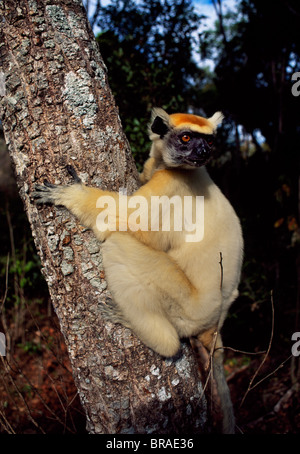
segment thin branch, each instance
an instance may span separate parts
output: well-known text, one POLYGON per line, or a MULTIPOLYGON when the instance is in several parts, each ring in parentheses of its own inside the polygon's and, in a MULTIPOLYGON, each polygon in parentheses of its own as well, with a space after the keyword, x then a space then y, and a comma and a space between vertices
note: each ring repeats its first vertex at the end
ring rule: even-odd
POLYGON ((218 253, 220 254, 220 263, 219 261, 221 272, 220 287, 221 292, 222 291, 223 285, 223 261, 222 252, 218 253))
POLYGON ((220 308, 218 321, 216 330, 213 335, 212 348, 211 346, 210 357, 210 362, 212 368, 213 361, 212 361, 214 353, 216 350, 216 345, 217 339, 221 326, 222 313, 223 305, 223 297, 222 293, 223 285, 223 261, 222 252, 220 252, 220 263, 219 261, 220 267, 220 275, 221 273, 220 282, 221 302, 221 306, 220 308))
POLYGON ((291 355, 286 359, 278 366, 271 372, 264 377, 256 383, 253 385, 251 389, 253 389, 260 384, 265 380, 274 374, 280 369, 281 369, 286 362, 290 360, 293 355, 291 355))
POLYGON ((227 46, 227 39, 223 21, 224 17, 224 15, 222 9, 222 1, 220 0, 212 0, 212 3, 213 5, 219 21, 219 30, 221 35, 222 35, 224 43, 224 46, 227 46))
POLYGON ((211 348, 209 354, 209 358, 207 368, 209 370, 204 387, 204 391, 205 391, 209 381, 211 377, 212 379, 211 384, 213 380, 213 359, 214 353, 216 350, 216 344, 218 335, 220 328, 222 311, 223 301, 222 289, 223 287, 223 261, 222 252, 220 252, 220 263, 219 261, 221 273, 220 282, 221 301, 221 305, 218 322, 216 330, 213 334, 213 336, 211 348))
POLYGON ((8 289, 8 284, 9 264, 10 255, 8 252, 7 256, 6 269, 5 285, 5 289, 2 301, 1 300, 0 314, 5 336, 6 344, 6 355, 8 359, 10 357, 11 343, 11 338, 9 330, 7 325, 6 314, 3 310, 5 302, 7 297, 8 289))
POLYGON ((9 252, 7 256, 6 266, 5 283, 5 290, 1 303, 0 314, 2 313, 3 307, 5 303, 8 291, 8 280, 9 262, 9 252))
MULTIPOLYGON (((73 430, 67 426, 66 425, 64 421, 51 409, 45 400, 42 396, 38 388, 36 388, 30 380, 24 373, 20 368, 18 364, 14 358, 12 356, 12 360, 17 370, 17 373, 25 379, 31 388, 35 391, 43 405, 54 418, 56 420, 66 429, 68 429, 73 434, 73 430)), ((26 403, 26 405, 29 411, 31 410, 29 408, 26 403)), ((65 408, 62 404, 62 406, 65 411, 65 408)), ((41 430, 43 430, 42 428, 38 426, 41 430)), ((55 392, 57 392, 56 388, 55 387, 55 392)), ((11 367, 10 363, 8 367, 11 367)), ((11 377, 10 377, 12 381, 13 381, 11 377)), ((48 373, 47 376, 49 377, 48 373)), ((16 387, 15 383, 14 386, 16 387)))
POLYGON ((44 343, 47 347, 47 348, 52 354, 58 364, 69 373, 72 375, 72 373, 66 365, 60 359, 54 350, 54 348, 50 345, 49 340, 43 333, 43 331, 36 320, 36 317, 33 315, 29 304, 25 301, 26 308, 36 328, 40 333, 41 338, 44 342, 44 343))
POLYGON ((295 391, 297 391, 297 384, 294 384, 291 388, 286 391, 286 392, 280 399, 274 407, 274 412, 277 413, 279 412, 282 406, 283 405, 287 403, 295 391))
POLYGON ((251 423, 247 423, 247 426, 255 426, 262 422, 265 418, 273 416, 277 414, 280 410, 281 406, 289 400, 294 392, 298 390, 294 384, 280 399, 274 407, 273 410, 255 420, 250 422, 251 423))
POLYGON ((209 354, 209 361, 208 365, 209 371, 204 388, 205 391, 209 380, 211 384, 211 397, 212 395, 211 405, 217 405, 217 402, 220 397, 218 391, 216 383, 214 379, 214 368, 213 357, 216 350, 216 344, 219 332, 221 328, 222 313, 223 305, 223 296, 222 292, 223 286, 223 261, 222 252, 220 252, 220 271, 221 275, 220 280, 221 305, 220 309, 218 322, 216 330, 213 334, 213 338, 211 348, 209 354))
POLYGON ((223 297, 222 293, 223 285, 223 261, 222 252, 220 252, 220 263, 219 261, 220 267, 220 271, 221 275, 220 280, 221 304, 218 322, 216 330, 213 334, 213 338, 211 347, 209 355, 209 361, 208 365, 209 371, 205 385, 206 387, 211 375, 213 382, 213 359, 214 353, 216 350, 216 344, 221 325, 221 320, 223 304, 223 297))
POLYGON ((287 2, 287 6, 288 8, 291 12, 293 14, 298 17, 300 17, 300 16, 299 12, 294 9, 290 4, 291 3, 287 2))
POLYGON ((244 396, 240 405, 240 407, 242 406, 249 392, 266 378, 268 377, 266 377, 257 383, 253 385, 253 383, 259 372, 264 364, 265 363, 270 351, 272 343, 274 332, 274 306, 273 295, 273 291, 271 291, 271 297, 272 317, 272 323, 271 334, 269 343, 267 351, 261 363, 251 379, 247 390, 244 396))
POLYGON ((16 433, 10 424, 6 417, 4 413, 0 410, 0 415, 4 422, 4 423, 0 421, 1 426, 5 429, 7 433, 12 434, 16 434, 16 433))
POLYGON ((226 346, 221 346, 223 347, 217 347, 215 350, 215 351, 220 350, 230 350, 234 352, 249 355, 255 355, 266 354, 266 351, 250 352, 241 350, 226 346))
POLYGON ((33 417, 30 409, 27 403, 27 402, 21 392, 16 383, 11 376, 11 375, 8 370, 7 363, 1 355, 0 358, 3 364, 5 370, 10 380, 18 395, 23 402, 24 403, 27 414, 32 423, 44 434, 45 434, 44 430, 43 429, 37 422, 33 417))

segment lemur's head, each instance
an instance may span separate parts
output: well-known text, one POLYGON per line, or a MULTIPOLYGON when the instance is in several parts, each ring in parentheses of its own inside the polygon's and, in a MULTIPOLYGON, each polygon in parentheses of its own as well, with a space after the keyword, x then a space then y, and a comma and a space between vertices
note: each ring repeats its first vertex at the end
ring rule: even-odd
POLYGON ((186 168, 203 166, 208 162, 212 155, 212 149, 214 141, 214 136, 217 126, 223 121, 223 113, 217 112, 211 117, 207 119, 196 115, 179 113, 168 115, 163 109, 155 108, 152 112, 152 116, 150 126, 150 138, 157 146, 152 149, 152 153, 160 153, 163 160, 167 167, 182 167, 186 168))

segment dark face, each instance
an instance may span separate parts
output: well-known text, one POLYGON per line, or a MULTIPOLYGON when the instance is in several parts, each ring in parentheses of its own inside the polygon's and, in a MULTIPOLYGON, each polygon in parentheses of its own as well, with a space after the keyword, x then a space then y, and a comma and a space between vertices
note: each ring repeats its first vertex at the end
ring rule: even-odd
POLYGON ((209 161, 212 156, 212 149, 214 140, 214 136, 210 134, 204 134, 187 130, 183 130, 179 132, 178 131, 172 131, 166 138, 166 144, 169 151, 171 160, 177 165, 187 165, 195 167, 199 167, 204 165, 209 161))

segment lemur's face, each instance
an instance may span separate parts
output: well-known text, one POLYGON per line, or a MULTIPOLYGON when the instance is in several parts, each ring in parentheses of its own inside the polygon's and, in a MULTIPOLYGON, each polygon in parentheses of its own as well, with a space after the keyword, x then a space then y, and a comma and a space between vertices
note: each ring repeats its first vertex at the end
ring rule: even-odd
POLYGON ((169 156, 167 158, 169 165, 179 166, 186 165, 194 167, 200 167, 208 163, 212 156, 212 151, 214 140, 213 134, 205 134, 186 129, 180 130, 181 131, 175 130, 171 131, 165 136, 166 148, 169 156))
POLYGON ((217 126, 222 121, 223 116, 220 112, 216 112, 212 117, 208 119, 198 116, 190 114, 175 114, 169 115, 161 109, 154 109, 154 114, 152 119, 151 130, 155 135, 151 140, 161 140, 163 145, 160 149, 162 158, 165 164, 169 167, 176 167, 191 168, 200 167, 208 163, 212 156, 212 152, 214 140, 214 133, 217 126))

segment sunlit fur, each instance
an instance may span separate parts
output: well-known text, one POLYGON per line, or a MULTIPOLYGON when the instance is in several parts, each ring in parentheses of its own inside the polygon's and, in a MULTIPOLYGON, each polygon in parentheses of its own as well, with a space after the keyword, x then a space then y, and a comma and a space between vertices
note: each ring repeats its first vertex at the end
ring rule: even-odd
MULTIPOLYGON (((213 135, 223 116, 219 111, 209 119, 185 114, 169 115, 161 109, 154 109, 150 126, 150 135, 152 146, 149 158, 140 177, 143 185, 132 195, 143 195, 150 203, 151 196, 200 196, 204 196, 204 239, 199 242, 185 242, 185 232, 166 231, 154 232, 150 231, 98 232, 96 220, 101 209, 95 207, 98 197, 111 194, 118 206, 118 194, 78 184, 53 188, 39 196, 41 202, 49 201, 67 208, 80 219, 83 224, 92 229, 99 240, 104 241, 102 248, 104 266, 107 280, 117 308, 111 319, 130 327, 146 345, 165 357, 174 356, 180 348, 180 338, 197 336, 210 350, 214 331, 222 326, 230 306, 237 296, 242 260, 243 243, 240 222, 231 205, 209 176, 204 166, 196 168, 178 163, 174 164, 174 150, 167 147, 169 136, 183 130, 213 135), (161 134, 151 131, 151 126, 156 118, 165 131, 161 134)), ((224 416, 224 432, 233 432, 234 421, 229 394, 222 368, 222 349, 215 353, 215 372, 219 388, 224 416)), ((216 345, 222 346, 220 334, 216 345)))

